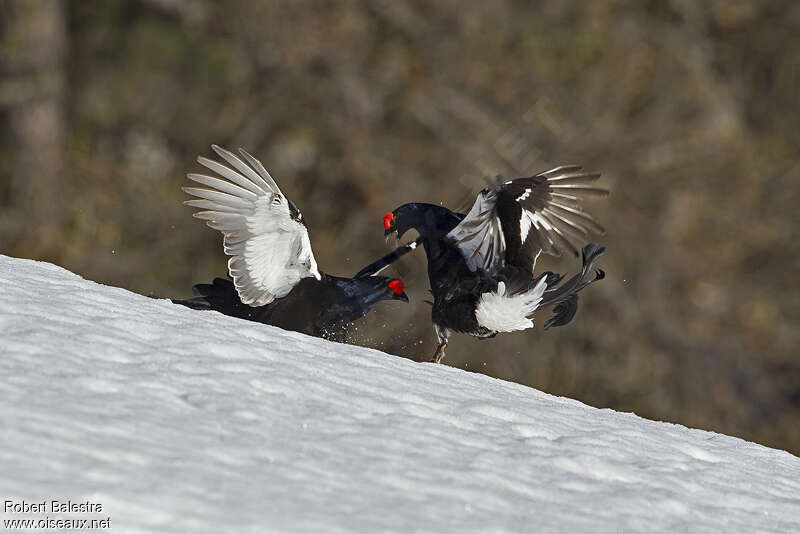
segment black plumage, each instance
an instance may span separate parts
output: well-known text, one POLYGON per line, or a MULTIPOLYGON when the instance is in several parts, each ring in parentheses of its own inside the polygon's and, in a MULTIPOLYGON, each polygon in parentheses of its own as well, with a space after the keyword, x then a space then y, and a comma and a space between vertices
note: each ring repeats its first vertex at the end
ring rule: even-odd
POLYGON ((593 265, 606 248, 593 243, 582 248, 583 264, 579 273, 559 286, 562 276, 549 272, 533 275, 539 253, 558 255, 565 249, 578 255, 573 241, 587 237, 590 233, 602 233, 604 229, 582 210, 579 201, 582 197, 607 195, 608 191, 593 185, 600 174, 583 172, 580 166, 564 166, 529 177, 498 183, 481 191, 468 214, 460 214, 438 205, 419 203, 405 204, 384 216, 385 233, 401 236, 412 228, 421 234, 415 243, 421 243, 426 251, 430 285, 433 296, 432 319, 439 343, 433 361, 441 361, 451 332, 459 332, 482 338, 492 337, 498 333, 530 328, 532 311, 551 306, 555 314, 545 323, 545 328, 565 325, 571 321, 577 309, 578 292, 588 285, 604 277, 603 271, 593 272, 593 265))
POLYGON ((210 284, 197 284, 192 288, 197 297, 185 300, 175 299, 174 303, 201 310, 213 310, 227 315, 258 322, 338 342, 345 342, 349 325, 362 317, 377 303, 384 300, 395 300, 408 301, 401 279, 378 276, 351 278, 336 277, 322 273, 321 281, 311 277, 303 278, 288 295, 263 306, 252 306, 242 303, 233 283, 227 279, 217 278, 210 284))
MULTIPOLYGON (((187 174, 188 178, 209 188, 185 187, 184 191, 198 198, 184 203, 202 209, 193 216, 207 221, 207 225, 224 233, 224 252, 230 256, 228 267, 231 280, 217 278, 210 284, 199 284, 193 287, 197 298, 172 301, 196 309, 211 309, 232 316, 264 323, 337 341, 345 341, 348 325, 363 316, 377 303, 384 300, 407 300, 402 279, 374 276, 391 262, 375 267, 353 278, 337 277, 319 271, 312 251, 305 220, 296 205, 283 195, 276 183, 259 161, 245 151, 239 150, 243 159, 213 144, 212 148, 228 165, 201 157, 197 161, 217 175, 187 174)), ((394 254, 398 257, 409 250, 400 249, 394 254)))

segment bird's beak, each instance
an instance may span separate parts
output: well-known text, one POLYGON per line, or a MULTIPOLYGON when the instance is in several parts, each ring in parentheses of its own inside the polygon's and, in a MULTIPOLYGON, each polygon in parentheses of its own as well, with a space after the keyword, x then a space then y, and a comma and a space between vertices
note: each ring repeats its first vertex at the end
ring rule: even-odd
POLYGON ((394 293, 392 297, 393 300, 399 300, 403 301, 407 303, 409 302, 409 298, 405 292, 401 292, 403 293, 394 293))

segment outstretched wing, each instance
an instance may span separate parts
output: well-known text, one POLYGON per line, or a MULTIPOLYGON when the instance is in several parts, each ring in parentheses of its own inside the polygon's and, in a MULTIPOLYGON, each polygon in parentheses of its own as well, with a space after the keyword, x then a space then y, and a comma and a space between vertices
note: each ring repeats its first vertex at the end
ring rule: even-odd
POLYGON ((200 199, 186 201, 185 204, 203 210, 192 214, 198 218, 206 220, 209 227, 219 230, 224 236, 224 252, 229 255, 228 268, 241 301, 252 306, 262 306, 286 295, 303 278, 310 277, 321 278, 311 247, 307 229, 301 214, 295 205, 283 195, 275 182, 260 162, 244 150, 239 149, 244 161, 232 153, 216 145, 211 145, 213 149, 228 165, 202 157, 197 158, 199 163, 215 173, 221 178, 198 174, 187 174, 188 178, 209 188, 183 187, 185 192, 200 199))
POLYGON ((601 174, 583 172, 582 167, 573 165, 558 167, 531 177, 516 179, 481 191, 467 216, 447 235, 456 242, 472 271, 482 269, 493 274, 507 264, 532 270, 541 251, 558 257, 565 248, 577 256, 578 250, 572 241, 583 241, 591 232, 603 233, 604 229, 587 214, 583 212, 579 201, 585 196, 606 196, 609 190, 592 185, 601 174))

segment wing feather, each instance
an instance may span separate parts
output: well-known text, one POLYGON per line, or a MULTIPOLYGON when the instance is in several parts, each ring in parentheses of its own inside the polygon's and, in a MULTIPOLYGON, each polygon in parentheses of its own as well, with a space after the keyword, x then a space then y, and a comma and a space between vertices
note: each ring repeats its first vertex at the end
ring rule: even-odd
POLYGON ((223 180, 205 175, 190 173, 187 174, 187 178, 198 183, 211 187, 223 192, 231 194, 238 197, 251 200, 255 200, 258 195, 252 191, 223 180))
POLYGON ((468 214, 447 236, 457 244, 472 271, 481 269, 494 274, 506 264, 532 269, 538 256, 542 252, 558 256, 564 249, 576 255, 579 251, 574 242, 586 240, 590 233, 603 234, 605 229, 590 216, 584 212, 580 201, 588 197, 608 196, 609 190, 594 185, 601 174, 584 171, 579 165, 564 165, 527 178, 515 179, 481 191, 468 214))
POLYGON ((542 176, 549 179, 553 177, 558 177, 558 176, 576 172, 580 171, 584 168, 580 165, 562 165, 564 166, 559 166, 541 173, 537 176, 542 176))
POLYGON ((572 223, 585 227, 590 231, 601 235, 605 233, 605 228, 594 220, 591 216, 583 212, 578 209, 563 205, 559 203, 551 202, 549 209, 558 214, 563 219, 572 223))
POLYGON ((270 190, 277 193, 281 193, 279 187, 259 161, 240 148, 240 152, 245 155, 250 163, 250 166, 241 161, 236 155, 231 152, 216 145, 212 145, 212 149, 221 157, 252 181, 252 183, 257 184, 264 190, 270 190))
POLYGON ((189 179, 209 188, 184 187, 183 190, 198 199, 187 200, 184 204, 201 209, 192 216, 206 221, 208 226, 221 232, 224 236, 223 247, 225 254, 229 255, 228 268, 241 301, 252 306, 264 305, 284 296, 303 278, 310 277, 321 278, 312 250, 307 230, 297 209, 281 192, 277 185, 260 162, 242 150, 246 163, 230 152, 213 144, 212 149, 230 166, 202 157, 197 161, 220 177, 192 173, 187 175, 189 179))
POLYGON ((264 167, 261 162, 244 150, 240 148, 240 152, 242 155, 258 173, 263 180, 273 188, 279 192, 278 186, 277 185, 269 173, 264 167))
POLYGON ((245 209, 249 208, 251 204, 248 200, 226 193, 214 190, 190 187, 183 187, 182 190, 191 195, 234 208, 240 208, 245 209))
POLYGON ((547 207, 542 210, 542 216, 555 228, 559 228, 564 232, 568 232, 579 239, 583 239, 588 236, 588 230, 584 227, 576 222, 562 216, 547 207))
POLYGON ((243 175, 216 161, 200 156, 199 156, 196 161, 205 167, 230 181, 250 190, 258 195, 262 194, 266 191, 270 191, 270 188, 266 187, 259 187, 252 181, 247 179, 243 175))
POLYGON ((207 200, 189 200, 184 202, 185 205, 192 207, 200 208, 206 210, 214 210, 227 213, 248 213, 247 208, 237 208, 207 200))

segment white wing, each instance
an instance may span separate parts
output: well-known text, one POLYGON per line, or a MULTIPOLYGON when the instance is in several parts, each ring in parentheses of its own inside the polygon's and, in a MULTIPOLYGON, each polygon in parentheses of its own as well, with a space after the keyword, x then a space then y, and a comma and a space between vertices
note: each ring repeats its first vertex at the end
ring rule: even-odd
POLYGON ((303 278, 310 277, 321 278, 312 250, 307 230, 299 210, 283 195, 275 182, 260 162, 241 148, 240 152, 247 163, 232 153, 213 144, 212 149, 231 167, 203 157, 198 157, 198 162, 224 179, 198 174, 188 174, 187 178, 211 188, 184 187, 183 191, 200 199, 186 201, 184 204, 204 210, 192 214, 198 218, 206 220, 209 227, 219 230, 224 236, 224 252, 229 255, 228 268, 242 303, 254 306, 264 305, 284 296, 303 278))

